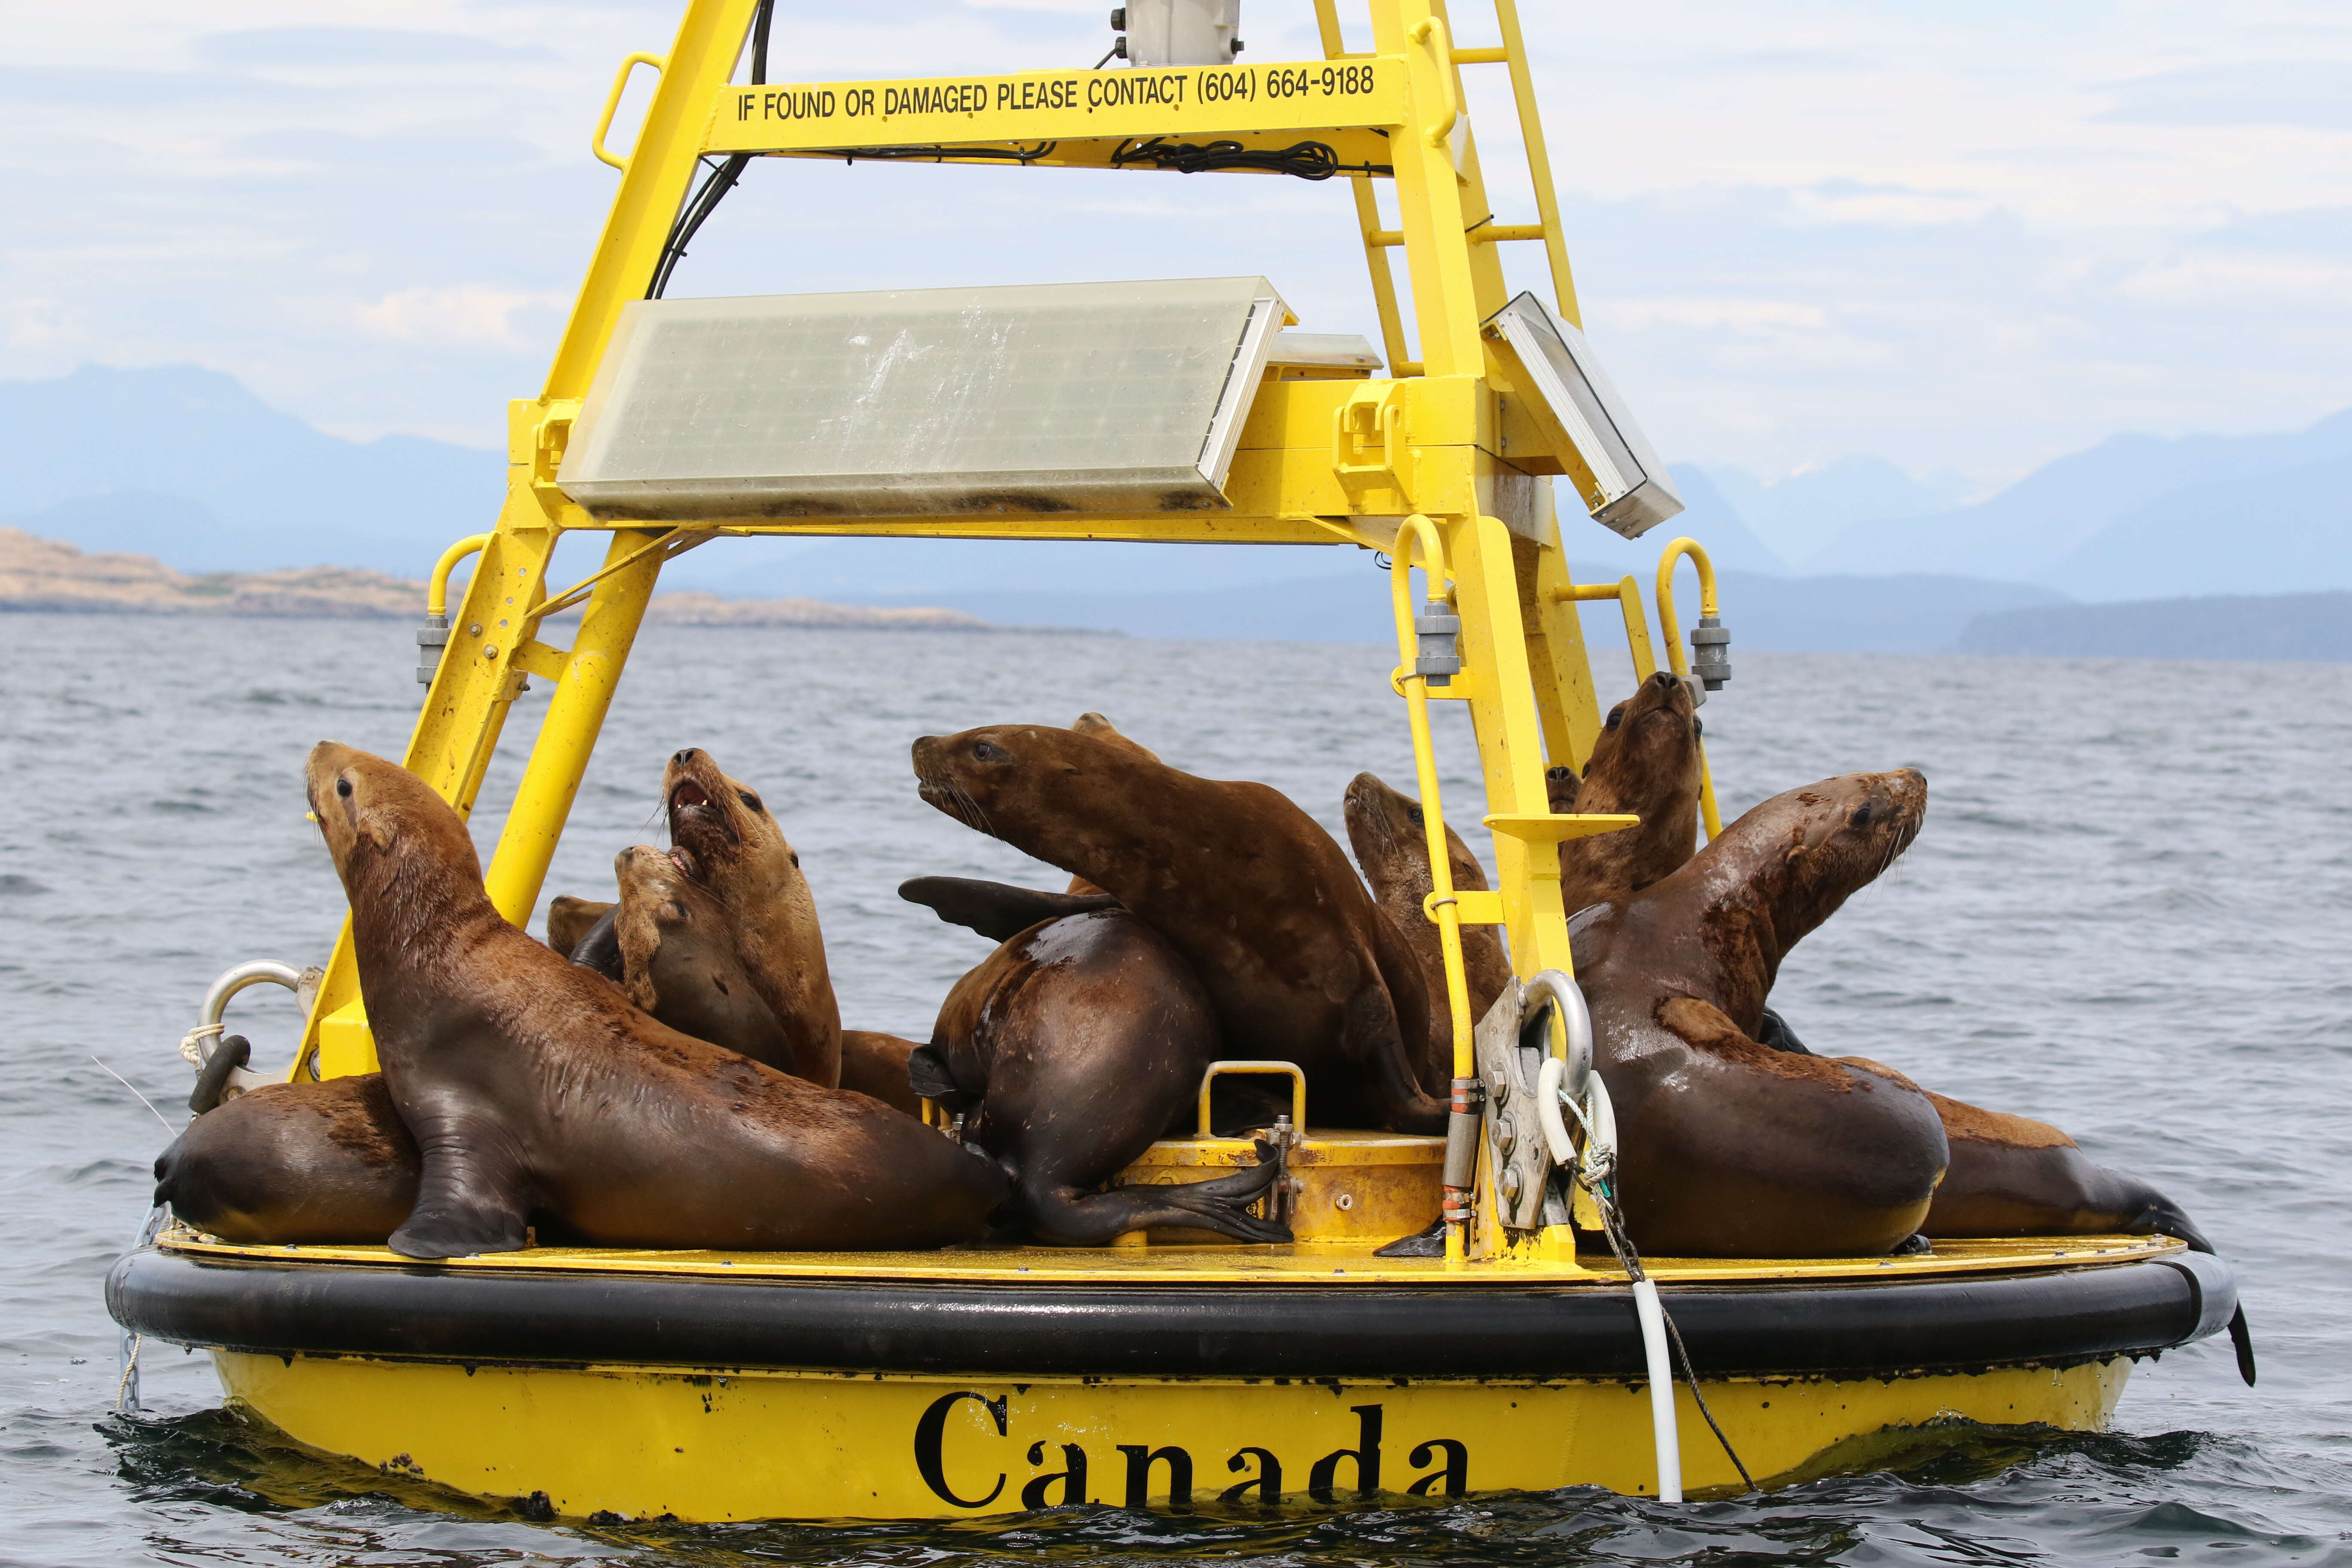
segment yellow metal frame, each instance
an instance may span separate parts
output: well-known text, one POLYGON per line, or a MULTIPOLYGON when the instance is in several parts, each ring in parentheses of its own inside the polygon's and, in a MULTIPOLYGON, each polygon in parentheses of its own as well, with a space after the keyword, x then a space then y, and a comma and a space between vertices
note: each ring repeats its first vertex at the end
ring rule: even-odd
MULTIPOLYGON (((1631 818, 1576 821, 1549 813, 1544 771, 1588 753, 1600 717, 1545 472, 1575 471, 1575 454, 1549 452, 1512 405, 1518 396, 1480 331, 1507 297, 1499 243, 1541 242, 1559 313, 1580 319, 1514 0, 1495 0, 1499 45, 1463 47, 1436 0, 1367 0, 1370 50, 1345 50, 1335 0, 1315 0, 1324 59, 1169 70, 1048 71, 907 81, 735 83, 757 0, 689 0, 669 50, 625 59, 590 142, 620 175, 610 211, 540 395, 509 405, 509 489, 494 530, 452 552, 480 551, 404 761, 462 812, 469 812, 525 675, 554 689, 485 877, 493 903, 511 921, 527 921, 663 563, 713 538, 809 533, 1347 544, 1394 552, 1401 635, 1412 664, 1406 577, 1416 563, 1460 616, 1462 670, 1441 692, 1400 671, 1428 826, 1457 1075, 1468 1077, 1470 1021, 1458 932, 1465 920, 1503 925, 1519 973, 1572 968, 1553 846, 1566 836, 1622 828, 1631 818), (1284 146, 1306 133, 1334 147, 1348 170, 1391 376, 1267 381, 1248 418, 1226 488, 1229 510, 1150 515, 998 514, 859 520, 721 520, 691 527, 590 519, 554 483, 572 429, 623 304, 645 295, 699 159, 712 154, 843 158, 903 156, 1108 166, 1119 146, 1156 135, 1284 146), (1477 742, 1496 867, 1491 894, 1452 889, 1426 702, 1435 696, 1466 702, 1477 742), (1489 203, 1459 72, 1482 64, 1506 66, 1534 186, 1536 222, 1502 223, 1489 203), (601 570, 561 593, 547 579, 557 540, 580 529, 611 533, 601 570), (658 73, 643 121, 625 157, 605 147, 629 76, 646 63, 658 73), (577 605, 584 613, 568 648, 541 640, 547 616, 577 605), (1389 257, 1402 250, 1410 299, 1402 300, 1389 257), (1395 226, 1383 223, 1377 184, 1392 186, 1395 226)), ((374 1066, 347 928, 331 956, 294 1071, 329 1077, 374 1066)))

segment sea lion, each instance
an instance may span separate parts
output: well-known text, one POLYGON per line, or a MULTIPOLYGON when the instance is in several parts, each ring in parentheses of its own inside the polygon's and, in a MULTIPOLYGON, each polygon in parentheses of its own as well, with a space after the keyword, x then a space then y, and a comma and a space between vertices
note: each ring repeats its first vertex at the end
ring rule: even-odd
POLYGON ((551 899, 546 919, 547 944, 555 951, 571 957, 600 922, 609 927, 608 918, 616 905, 560 894, 551 899))
POLYGON ((347 893, 361 987, 392 1103, 415 1140, 423 1163, 415 1206, 389 1240, 394 1251, 425 1258, 522 1248, 533 1214, 544 1210, 585 1242, 609 1246, 758 1250, 932 1247, 977 1238, 1007 1190, 1000 1172, 886 1105, 801 1080, 667 1027, 633 1006, 612 984, 572 963, 501 918, 486 895, 473 843, 454 810, 420 780, 389 762, 333 742, 321 742, 306 766, 309 799, 347 893))
POLYGON ((170 1205, 177 1217, 207 1233, 236 1243, 380 1245, 407 1218, 417 1194, 420 1162, 417 1147, 396 1113, 381 1075, 371 1073, 311 1082, 269 1084, 225 1101, 196 1118, 154 1163, 155 1203, 170 1205))
POLYGON ((1612 1100, 1621 1133, 1621 1196, 1631 1238, 1644 1251, 1684 1256, 1794 1257, 1885 1254, 1919 1230, 1949 1157, 1937 1110, 1924 1092, 1890 1069, 1771 1050, 1756 1040, 1767 995, 1785 953, 1909 846, 1925 815, 1927 783, 1915 770, 1838 777, 1773 797, 1747 813, 1682 868, 1643 891, 1582 910, 1570 926, 1577 975, 1592 1012, 1597 1061, 1612 1100))
POLYGON ((665 770, 664 791, 673 848, 684 853, 683 868, 725 906, 743 969, 791 1041, 792 1073, 829 1088, 839 1082, 840 1023, 814 903, 795 852, 756 791, 723 773, 707 752, 691 747, 674 753, 665 770))
POLYGON ((1123 1233, 1164 1226, 1207 1229, 1252 1242, 1289 1241, 1289 1230, 1244 1212, 1281 1173, 1276 1161, 1234 1174, 1192 1185, 1137 1185, 1095 1190, 1138 1157, 1192 1106, 1206 1066, 1218 1058, 1218 1032, 1209 999, 1191 967, 1166 939, 1129 912, 1108 910, 1043 921, 1008 941, 957 984, 942 1005, 930 1043, 912 1053, 908 1070, 918 1090, 965 1117, 963 1138, 995 1157, 1013 1182, 1023 1219, 1039 1238, 1061 1245, 1104 1245, 1123 1233))
POLYGON ((619 983, 631 1002, 671 1028, 800 1077, 794 1038, 763 1000, 739 952, 730 912, 716 895, 688 874, 686 852, 637 846, 621 852, 614 864, 622 896, 613 914, 614 944, 619 956, 619 983))
MULTIPOLYGON (((1446 993, 1440 930, 1429 918, 1423 903, 1433 889, 1423 806, 1367 771, 1351 781, 1344 798, 1344 817, 1350 844, 1380 908, 1402 936, 1420 963, 1433 1010, 1446 993)), ((1472 1018, 1483 1017, 1514 975, 1499 928, 1481 923, 1460 926, 1461 946, 1472 1018)), ((1451 826, 1446 828, 1453 884, 1457 890, 1487 891, 1490 885, 1484 868, 1451 826)), ((1428 1035, 1445 1060, 1425 1066, 1423 1074, 1451 1079, 1452 1049, 1444 1029, 1431 1029, 1428 1035)))
POLYGON ((1047 726, 1003 725, 917 740, 911 752, 922 798, 944 813, 1102 888, 1162 935, 1192 965, 1211 996, 1226 1056, 1292 1061, 1306 1070, 1314 1121, 1428 1134, 1443 1129, 1448 1107, 1419 1078, 1430 1028, 1428 996, 1417 960, 1370 897, 1337 843, 1290 800, 1263 784, 1203 780, 1097 737, 1047 726))
MULTIPOLYGON (((2215 1247, 2178 1205, 2145 1182, 2093 1164, 2066 1133, 2055 1127, 2023 1116, 1986 1110, 1930 1091, 1950 1149, 1949 1166, 1920 1229, 1928 1237, 2162 1234, 2180 1238, 2193 1250, 2211 1254, 2215 1247)), ((2256 1383, 2256 1362, 2242 1306, 2233 1315, 2229 1330, 2242 1378, 2249 1387, 2256 1383)))
POLYGON ((1570 809, 1579 814, 1633 814, 1642 818, 1638 827, 1564 841, 1559 847, 1564 907, 1571 915, 1583 908, 1647 888, 1679 868, 1696 853, 1696 813, 1704 772, 1699 740, 1703 731, 1685 681, 1664 669, 1642 683, 1633 696, 1612 708, 1581 774, 1570 809))
MULTIPOLYGON (((1090 735, 1111 743, 1128 748, 1143 758, 1155 763, 1161 761, 1157 752, 1142 746, 1118 730, 1111 721, 1098 711, 1089 710, 1073 721, 1071 728, 1075 732, 1090 735)), ((1083 877, 1073 877, 1066 891, 1073 895, 1101 895, 1103 890, 1083 877)))
POLYGON ((844 1029, 842 1037, 841 1089, 867 1096, 910 1116, 920 1117, 923 1098, 909 1083, 908 1060, 919 1043, 882 1032, 844 1029))

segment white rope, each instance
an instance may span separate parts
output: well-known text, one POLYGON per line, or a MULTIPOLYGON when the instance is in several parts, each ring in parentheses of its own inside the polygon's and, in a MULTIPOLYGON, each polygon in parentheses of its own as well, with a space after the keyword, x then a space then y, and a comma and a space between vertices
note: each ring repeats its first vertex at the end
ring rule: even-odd
POLYGON ((180 1053, 190 1065, 200 1071, 207 1065, 210 1052, 206 1047, 206 1042, 216 1042, 225 1031, 225 1023, 199 1024, 186 1034, 180 1044, 180 1053))

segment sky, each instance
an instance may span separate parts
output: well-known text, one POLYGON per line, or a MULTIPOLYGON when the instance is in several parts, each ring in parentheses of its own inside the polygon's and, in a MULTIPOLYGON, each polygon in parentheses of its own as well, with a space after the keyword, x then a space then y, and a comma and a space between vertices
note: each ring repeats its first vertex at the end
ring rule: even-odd
MULTIPOLYGON (((1779 477, 1863 452, 1948 483, 1985 489, 2118 431, 2240 433, 2294 428, 2352 403, 2352 10, 2323 0, 2105 4, 1521 0, 1588 331, 1664 455, 1779 477)), ((403 431, 486 447, 503 443, 503 400, 533 395, 616 179, 586 147, 613 69, 627 51, 667 49, 676 12, 625 0, 350 0, 331 9, 278 0, 6 0, 0 19, 0 378, 50 377, 81 364, 200 363, 236 374, 275 405, 344 436, 403 431)), ((833 165, 769 160, 755 165, 681 267, 671 295, 1265 273, 1316 331, 1374 330, 1345 190, 1269 176, 833 165)), ((1107 0, 778 0, 774 81, 1087 67, 1108 47, 1107 0)), ((1499 70, 1473 68, 1469 105, 1504 221, 1531 217, 1499 70)), ((1317 56, 1307 0, 1244 0, 1250 62, 1317 56)), ((1494 37, 1484 0, 1460 0, 1454 28, 1462 47, 1494 37)), ((1515 247, 1515 282, 1540 288, 1538 247, 1515 247)), ((623 145, 643 98, 633 92, 615 123, 623 145)))

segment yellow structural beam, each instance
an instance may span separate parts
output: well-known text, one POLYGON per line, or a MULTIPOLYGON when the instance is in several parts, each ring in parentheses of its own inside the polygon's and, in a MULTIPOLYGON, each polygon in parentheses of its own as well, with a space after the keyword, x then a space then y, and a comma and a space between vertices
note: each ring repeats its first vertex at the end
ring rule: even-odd
MULTIPOLYGON (((617 89, 591 142, 619 172, 610 210, 540 395, 509 405, 508 495, 459 605, 404 762, 463 812, 469 812, 527 672, 553 689, 485 879, 509 919, 528 920, 663 563, 685 548, 740 536, 817 534, 1357 545, 1397 552, 1396 582, 1416 563, 1460 614, 1462 669, 1444 689, 1403 683, 1430 829, 1447 982, 1444 1026, 1466 1052, 1470 1021, 1458 951, 1464 920, 1501 924, 1518 973, 1572 968, 1555 848, 1563 837, 1620 826, 1550 810, 1546 768, 1587 758, 1604 704, 1591 679, 1576 605, 1586 597, 1617 599, 1638 669, 1654 663, 1634 585, 1578 586, 1569 574, 1545 474, 1563 468, 1493 359, 1481 327, 1507 298, 1506 247, 1540 242, 1561 315, 1578 314, 1515 8, 1497 4, 1502 43, 1455 42, 1454 19, 1433 0, 1368 0, 1369 49, 1347 49, 1335 0, 1316 0, 1323 59, 1168 70, 1037 71, 894 80, 758 84, 734 81, 756 0, 691 0, 667 52, 625 62, 658 74, 635 134, 612 125, 617 89), (585 513, 556 484, 566 445, 624 304, 645 296, 702 157, 722 153, 1162 168, 1154 146, 1221 141, 1264 152, 1319 141, 1349 180, 1391 374, 1267 382, 1259 389, 1217 510, 1132 515, 988 513, 950 517, 707 518, 688 523, 585 513), (1495 836, 1495 887, 1484 895, 1446 889, 1443 806, 1425 703, 1464 700, 1477 743, 1484 820, 1495 836), (1505 65, 1535 187, 1533 210, 1496 211, 1486 189, 1462 71, 1505 65), (547 574, 559 539, 590 527, 611 533, 603 568, 558 593, 547 574), (572 604, 586 609, 568 648, 541 640, 544 617, 572 604), (1393 192, 1394 223, 1382 217, 1381 182, 1393 192), (1409 293, 1390 268, 1401 249, 1409 293)), ((347 939, 336 948, 305 1045, 321 1071, 362 1071, 374 1061, 347 939)))

